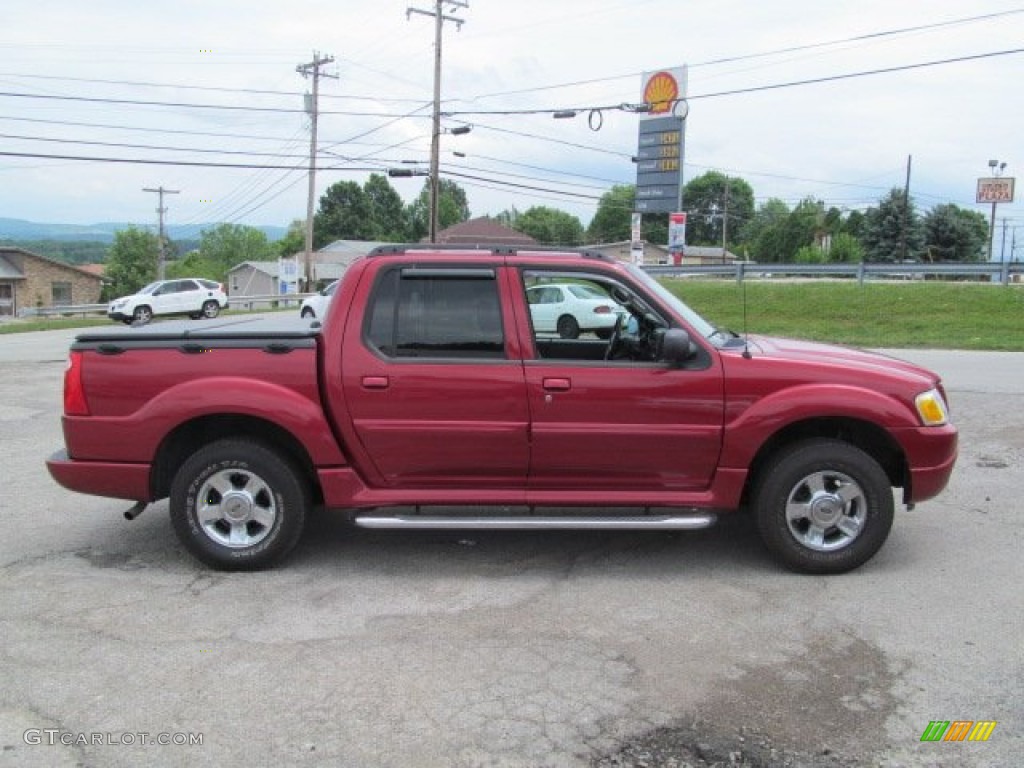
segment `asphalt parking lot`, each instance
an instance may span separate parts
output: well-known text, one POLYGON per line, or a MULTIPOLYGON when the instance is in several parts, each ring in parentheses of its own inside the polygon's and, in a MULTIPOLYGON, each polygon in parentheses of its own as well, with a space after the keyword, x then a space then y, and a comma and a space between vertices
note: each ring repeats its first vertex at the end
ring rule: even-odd
POLYGON ((892 535, 880 554, 856 573, 824 578, 784 573, 764 553, 749 520, 738 516, 698 533, 427 533, 354 531, 326 513, 315 516, 295 554, 277 571, 224 575, 199 566, 178 546, 162 501, 130 524, 120 516, 128 503, 71 494, 51 481, 42 461, 61 444, 59 417, 63 358, 70 331, 0 336, 0 521, 0 654, 0 765, 25 766, 677 766, 1019 766, 1024 749, 1024 574, 1021 490, 1024 486, 1024 354, 902 352, 944 374, 961 436, 959 465, 947 493, 897 517, 892 535), (986 742, 921 742, 930 721, 996 721, 986 742))

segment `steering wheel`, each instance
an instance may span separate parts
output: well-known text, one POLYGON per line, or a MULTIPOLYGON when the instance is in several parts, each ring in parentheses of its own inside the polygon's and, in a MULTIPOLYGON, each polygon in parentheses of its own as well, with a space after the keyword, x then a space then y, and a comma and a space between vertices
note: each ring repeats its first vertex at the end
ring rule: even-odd
POLYGON ((623 319, 623 315, 618 314, 604 355, 604 361, 612 360, 621 337, 621 331, 624 324, 623 319))

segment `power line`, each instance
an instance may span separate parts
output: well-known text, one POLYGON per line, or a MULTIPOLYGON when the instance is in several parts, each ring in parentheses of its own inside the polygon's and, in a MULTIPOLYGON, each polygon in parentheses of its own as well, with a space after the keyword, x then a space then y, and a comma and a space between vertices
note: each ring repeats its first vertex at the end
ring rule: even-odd
MULTIPOLYGON (((124 158, 89 156, 0 151, 0 156, 7 157, 47 159, 122 164, 157 165, 239 169, 305 170, 307 170, 307 164, 293 165, 280 165, 245 163, 230 163, 177 160, 164 160, 137 158, 124 158)), ((322 166, 320 170, 328 170, 362 172, 377 171, 380 167, 322 166)))
MULTIPOLYGON (((1019 48, 917 63, 855 72, 796 81, 763 85, 688 96, 684 101, 693 101, 717 97, 780 89, 898 72, 943 65, 1024 53, 1024 48, 1019 48)), ((621 103, 617 104, 577 107, 557 107, 505 110, 456 110, 443 113, 449 117, 498 116, 553 114, 560 112, 594 112, 611 111, 644 112, 647 105, 639 104, 621 103)))
MULTIPOLYGON (((787 47, 768 51, 726 57, 688 64, 689 69, 767 57, 781 54, 845 44, 943 27, 976 22, 1024 12, 1019 8, 1001 12, 957 19, 931 24, 872 33, 818 43, 787 47)), ((558 90, 576 86, 597 84, 636 78, 642 76, 643 72, 633 72, 627 74, 579 80, 523 89, 518 89, 477 95, 463 101, 473 101, 511 95, 519 95, 543 91, 558 90)))
MULTIPOLYGON (((190 84, 137 81, 46 75, 10 73, 0 73, 0 77, 11 77, 25 79, 90 83, 136 87, 172 88, 184 90, 259 95, 274 95, 295 98, 301 96, 299 92, 291 91, 247 88, 233 88, 218 86, 205 86, 190 84)), ((382 103, 418 103, 420 99, 405 99, 371 96, 361 96, 341 94, 321 94, 321 98, 382 103)))

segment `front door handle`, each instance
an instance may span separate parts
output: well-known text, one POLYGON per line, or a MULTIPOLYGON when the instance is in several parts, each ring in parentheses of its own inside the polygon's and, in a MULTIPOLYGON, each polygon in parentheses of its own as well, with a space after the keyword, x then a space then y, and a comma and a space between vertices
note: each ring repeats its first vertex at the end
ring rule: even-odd
POLYGON ((380 390, 388 388, 389 384, 389 380, 387 376, 364 376, 362 379, 362 384, 363 388, 380 390))
POLYGON ((567 391, 571 389, 571 381, 567 378, 545 378, 542 382, 543 389, 546 391, 567 391))

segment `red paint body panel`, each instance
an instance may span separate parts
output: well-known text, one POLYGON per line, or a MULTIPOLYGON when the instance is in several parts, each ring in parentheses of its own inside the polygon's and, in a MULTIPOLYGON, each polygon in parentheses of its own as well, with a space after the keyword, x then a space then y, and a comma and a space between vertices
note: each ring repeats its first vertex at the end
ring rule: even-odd
POLYGON ((897 360, 829 345, 752 337, 749 358, 736 345, 718 349, 689 326, 686 319, 638 283, 625 266, 575 254, 411 251, 356 260, 343 277, 321 331, 297 323, 262 337, 261 325, 243 319, 197 325, 136 334, 130 330, 79 336, 80 378, 90 415, 65 415, 63 423, 68 457, 47 463, 57 482, 76 491, 149 501, 153 464, 169 436, 197 421, 226 415, 270 425, 294 437, 315 473, 326 506, 361 508, 404 504, 582 506, 672 506, 727 510, 739 506, 751 465, 761 448, 785 430, 827 420, 868 423, 896 445, 909 473, 908 501, 920 501, 939 493, 948 480, 957 453, 954 427, 922 427, 914 405, 914 396, 941 385, 933 373, 897 360), (608 275, 644 294, 671 327, 687 329, 698 348, 697 364, 674 368, 658 363, 606 363, 601 360, 543 359, 536 348, 521 270, 548 268, 608 275), (442 266, 488 272, 500 300, 504 350, 492 359, 444 359, 384 356, 366 340, 365 314, 379 275, 390 269, 442 266))

